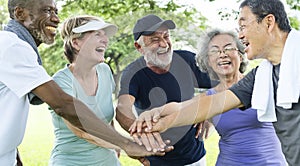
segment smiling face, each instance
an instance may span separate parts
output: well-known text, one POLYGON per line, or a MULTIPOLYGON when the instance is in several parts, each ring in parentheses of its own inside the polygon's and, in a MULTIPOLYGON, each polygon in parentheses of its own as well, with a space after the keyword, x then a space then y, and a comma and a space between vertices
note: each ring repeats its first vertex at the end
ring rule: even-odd
POLYGON ((105 51, 108 45, 108 40, 109 42, 107 35, 106 35, 104 30, 98 30, 94 31, 88 32, 85 33, 83 38, 79 39, 74 39, 74 41, 76 44, 76 46, 73 46, 79 50, 78 56, 77 54, 76 62, 80 61, 84 61, 85 64, 97 65, 96 64, 106 61, 104 57, 105 51))
POLYGON ((139 50, 144 56, 145 62, 146 60, 147 65, 157 67, 163 69, 167 68, 170 64, 172 60, 172 53, 173 53, 172 49, 172 45, 170 40, 169 31, 166 27, 161 27, 154 33, 148 36, 144 36, 140 39, 143 40, 143 44, 140 45, 140 49, 139 50))
POLYGON ((273 42, 272 41, 268 35, 268 28, 266 24, 264 24, 264 19, 259 23, 258 24, 256 16, 252 13, 250 8, 248 6, 244 6, 246 7, 241 8, 238 21, 239 25, 239 37, 242 41, 245 46, 246 46, 245 51, 249 60, 260 58, 266 58, 268 55, 268 49, 270 49, 270 42, 273 42))
POLYGON ((219 79, 223 79, 222 78, 231 76, 235 74, 239 73, 239 70, 241 62, 241 57, 238 52, 236 44, 232 36, 231 36, 227 34, 221 34, 214 37, 213 37, 208 46, 208 64, 217 75, 218 75, 219 79))
POLYGON ((36 0, 27 7, 29 9, 24 9, 24 13, 25 13, 27 17, 25 17, 24 21, 22 21, 23 24, 28 30, 31 34, 35 40, 37 46, 41 44, 42 43, 51 44, 54 42, 54 38, 56 35, 56 29, 58 25, 59 21, 59 19, 57 15, 57 10, 55 2, 52 0, 36 0))

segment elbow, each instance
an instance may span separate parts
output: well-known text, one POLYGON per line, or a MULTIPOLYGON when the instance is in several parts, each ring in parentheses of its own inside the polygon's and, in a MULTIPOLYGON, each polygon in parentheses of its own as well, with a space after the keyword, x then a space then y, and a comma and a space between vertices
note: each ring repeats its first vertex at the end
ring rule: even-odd
POLYGON ((70 96, 66 94, 62 94, 60 98, 60 101, 59 101, 54 104, 50 105, 50 106, 54 111, 56 114, 60 116, 65 118, 66 116, 67 118, 69 111, 67 110, 74 109, 74 107, 73 98, 70 96))

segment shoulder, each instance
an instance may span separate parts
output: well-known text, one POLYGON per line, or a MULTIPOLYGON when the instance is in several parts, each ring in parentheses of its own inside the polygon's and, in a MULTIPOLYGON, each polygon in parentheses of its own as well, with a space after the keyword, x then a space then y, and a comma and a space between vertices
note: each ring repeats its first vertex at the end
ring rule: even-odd
POLYGON ((9 48, 11 49, 13 47, 18 47, 18 49, 12 49, 16 51, 17 51, 21 48, 24 47, 22 48, 33 50, 31 46, 26 42, 22 40, 14 33, 6 31, 0 31, 0 45, 3 51, 3 48, 9 48))
POLYGON ((97 65, 96 68, 98 71, 101 70, 111 72, 111 69, 109 65, 105 63, 101 63, 97 65))
POLYGON ((184 50, 175 50, 173 51, 175 55, 176 54, 180 56, 193 57, 195 57, 196 54, 190 51, 184 50))
POLYGON ((128 65, 126 67, 123 71, 123 75, 125 73, 135 73, 145 68, 146 67, 146 63, 143 57, 141 57, 132 62, 128 65))
POLYGON ((15 33, 7 31, 0 31, 0 37, 1 35, 0 40, 1 38, 0 43, 1 47, 4 43, 7 47, 8 44, 14 45, 12 44, 23 44, 27 45, 29 44, 19 38, 15 33))
POLYGON ((195 64, 195 56, 196 54, 192 52, 185 50, 174 50, 173 52, 173 56, 176 60, 176 57, 179 57, 183 59, 187 62, 189 62, 193 64, 194 62, 195 64))
POLYGON ((70 71, 67 66, 67 64, 65 67, 59 70, 52 76, 54 81, 56 82, 60 82, 64 80, 70 80, 71 78, 72 73, 70 71))
MULTIPOLYGON (((1 39, 10 40, 14 41, 19 38, 18 37, 15 33, 14 33, 6 31, 0 31, 0 33, 1 39)), ((1 40, 1 42, 5 41, 3 40, 1 40)))

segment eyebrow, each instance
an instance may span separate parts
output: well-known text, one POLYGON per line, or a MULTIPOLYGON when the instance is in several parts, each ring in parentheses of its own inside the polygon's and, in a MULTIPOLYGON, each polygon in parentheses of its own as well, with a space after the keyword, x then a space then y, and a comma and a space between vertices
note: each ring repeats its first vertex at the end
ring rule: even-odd
POLYGON ((238 21, 238 23, 239 23, 246 20, 245 17, 240 17, 238 21))
MULTIPOLYGON (((234 44, 232 43, 231 42, 226 44, 222 47, 224 48, 228 46, 230 46, 234 44)), ((212 45, 211 48, 218 48, 220 47, 216 45, 212 45)))

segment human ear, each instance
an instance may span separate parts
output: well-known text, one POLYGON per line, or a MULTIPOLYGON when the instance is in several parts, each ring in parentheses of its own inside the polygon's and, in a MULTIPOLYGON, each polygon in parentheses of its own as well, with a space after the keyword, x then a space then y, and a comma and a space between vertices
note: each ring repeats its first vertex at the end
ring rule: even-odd
POLYGON ((23 8, 17 6, 14 11, 14 17, 15 19, 20 21, 23 22, 25 21, 28 16, 29 11, 27 9, 23 8))
POLYGON ((275 23, 275 16, 272 14, 267 14, 269 15, 265 16, 264 21, 266 23, 268 30, 268 32, 270 32, 274 29, 275 23))
POLYGON ((72 39, 71 44, 74 49, 78 51, 79 51, 81 47, 78 41, 78 39, 74 38, 76 39, 72 39))
POLYGON ((141 53, 143 53, 143 50, 141 45, 137 42, 135 42, 134 45, 137 50, 141 53))

